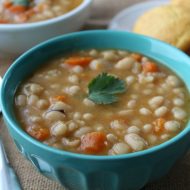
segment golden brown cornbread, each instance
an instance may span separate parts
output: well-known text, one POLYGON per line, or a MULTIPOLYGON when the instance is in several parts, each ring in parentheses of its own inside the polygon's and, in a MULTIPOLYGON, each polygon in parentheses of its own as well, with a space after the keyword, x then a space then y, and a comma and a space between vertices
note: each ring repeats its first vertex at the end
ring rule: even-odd
POLYGON ((183 6, 189 9, 190 9, 190 0, 172 0, 171 3, 175 5, 183 6))
POLYGON ((188 10, 178 6, 172 5, 165 5, 167 6, 163 6, 156 8, 155 8, 147 12, 138 19, 134 27, 134 32, 153 37, 161 40, 171 44, 185 51, 189 49, 190 47, 190 14, 188 10))

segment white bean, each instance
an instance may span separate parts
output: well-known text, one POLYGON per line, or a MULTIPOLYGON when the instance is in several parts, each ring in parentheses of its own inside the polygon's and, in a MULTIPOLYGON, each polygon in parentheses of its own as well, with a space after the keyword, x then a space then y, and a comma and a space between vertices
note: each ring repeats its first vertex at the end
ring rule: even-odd
POLYGON ((71 140, 66 138, 62 138, 62 143, 66 146, 71 147, 75 147, 79 145, 80 144, 80 140, 79 139, 75 139, 71 140))
POLYGON ((143 84, 147 83, 152 82, 154 81, 154 77, 150 75, 151 76, 147 75, 149 76, 143 74, 139 74, 138 77, 139 84, 140 83, 145 83, 143 84))
POLYGON ((72 96, 77 94, 80 90, 80 87, 76 85, 70 87, 66 87, 64 90, 64 92, 72 96))
POLYGON ((137 101, 135 100, 131 100, 127 103, 127 107, 130 108, 135 108, 137 104, 137 101))
POLYGON ((113 152, 116 154, 125 154, 130 152, 130 147, 125 143, 118 143, 114 144, 114 146, 112 148, 113 152))
POLYGON ((181 82, 177 77, 173 75, 169 75, 166 80, 167 83, 173 87, 179 87, 181 84, 181 82))
POLYGON ((21 94, 22 95, 18 95, 15 100, 16 105, 21 106, 25 106, 27 101, 26 98, 26 96, 21 94))
POLYGON ((156 135, 150 134, 147 136, 147 140, 150 145, 152 145, 156 144, 158 139, 156 135))
POLYGON ((73 119, 75 120, 79 120, 82 116, 80 112, 75 112, 73 115, 73 119))
POLYGON ((117 137, 113 134, 110 133, 106 135, 107 140, 112 143, 115 143, 117 141, 117 137))
POLYGON ((68 130, 71 132, 75 131, 78 127, 78 125, 74 122, 71 121, 68 125, 68 130))
POLYGON ((132 72, 135 74, 137 74, 141 72, 142 67, 140 63, 136 62, 134 64, 133 62, 132 72))
POLYGON ((139 134, 141 130, 139 130, 141 129, 136 126, 131 126, 127 129, 127 133, 132 133, 139 134))
POLYGON ((142 127, 142 131, 145 133, 148 133, 152 131, 153 127, 151 124, 146 124, 142 127))
POLYGON ((128 57, 124 58, 116 63, 115 66, 116 69, 131 69, 132 65, 134 62, 134 61, 131 57, 128 57))
POLYGON ((170 121, 165 122, 164 126, 167 131, 172 132, 177 132, 180 128, 180 123, 174 120, 170 121))
POLYGON ((77 75, 72 75, 68 77, 68 81, 74 84, 78 84, 79 83, 79 79, 77 75))
POLYGON ((140 108, 139 113, 142 115, 147 116, 152 114, 152 113, 149 109, 145 108, 140 108))
POLYGON ((118 112, 118 115, 123 116, 127 116, 132 114, 133 112, 133 110, 129 109, 127 110, 122 110, 118 112))
POLYGON ((169 140, 170 137, 172 137, 168 134, 162 134, 160 137, 160 139, 164 141, 169 140))
POLYGON ((40 109, 46 109, 49 105, 48 101, 44 99, 41 99, 37 101, 36 106, 40 109))
POLYGON ((148 101, 148 102, 151 108, 155 109, 156 108, 163 104, 164 100, 164 97, 162 96, 156 96, 152 98, 148 101))
POLYGON ((98 56, 98 51, 95 49, 93 49, 89 51, 89 55, 92 56, 98 56))
POLYGON ((100 124, 95 124, 94 129, 97 131, 103 131, 104 129, 104 125, 100 124))
POLYGON ((73 72, 75 73, 79 73, 83 72, 84 69, 80 66, 74 66, 72 69, 73 72))
POLYGON ((173 99, 173 104, 176 106, 183 106, 184 104, 184 100, 180 98, 177 98, 173 99))
POLYGON ((126 76, 126 80, 125 78, 127 85, 132 85, 136 80, 137 79, 133 76, 128 76, 127 78, 126 76))
POLYGON ((71 110, 71 106, 63 102, 59 101, 56 102, 49 107, 49 110, 56 110, 54 111, 65 110, 63 111, 67 112, 71 110))
POLYGON ((35 106, 37 102, 39 99, 40 98, 36 95, 30 95, 27 100, 28 105, 35 106))
POLYGON ((83 101, 84 104, 89 107, 94 107, 95 105, 95 103, 87 98, 86 97, 83 101))
POLYGON ((175 118, 180 120, 185 119, 185 118, 187 115, 187 113, 182 109, 178 107, 174 107, 172 110, 173 115, 175 118))
POLYGON ((142 61, 141 59, 142 63, 148 62, 150 60, 146 57, 142 57, 142 61))
POLYGON ((75 131, 74 136, 76 137, 80 137, 85 134, 90 132, 93 130, 89 127, 81 127, 83 128, 79 128, 79 129, 75 131))
POLYGON ((104 59, 109 61, 116 60, 118 57, 113 50, 110 50, 102 52, 104 59))
POLYGON ((165 115, 168 111, 168 108, 164 106, 162 106, 158 108, 154 111, 155 116, 157 117, 161 117, 165 115))
POLYGON ((94 59, 96 60, 92 60, 89 65, 90 69, 94 70, 98 70, 103 64, 103 60, 101 59, 94 59))
POLYGON ((54 69, 49 71, 48 70, 47 75, 50 77, 57 77, 62 75, 60 74, 62 74, 60 70, 54 69))
POLYGON ((146 142, 143 138, 136 134, 132 133, 125 135, 124 140, 125 138, 125 142, 127 142, 127 143, 134 151, 138 151, 143 150, 146 146, 146 142))
POLYGON ((50 121, 64 120, 65 118, 65 114, 62 113, 58 111, 48 111, 50 112, 45 112, 43 115, 44 119, 46 119, 50 121))
POLYGON ((59 121, 55 123, 54 123, 52 127, 51 128, 51 134, 55 136, 61 136, 65 135, 67 131, 67 127, 66 124, 60 121, 59 121))
POLYGON ((118 120, 114 120, 110 123, 110 127, 113 129, 117 129, 115 130, 120 129, 124 129, 126 126, 126 124, 122 123, 118 120))
POLYGON ((75 121, 79 124, 78 125, 82 127, 85 126, 86 122, 85 124, 85 121, 81 120, 77 120, 75 121))
POLYGON ((84 114, 83 115, 83 119, 88 121, 93 119, 93 115, 90 113, 86 113, 84 114))
POLYGON ((33 83, 30 83, 26 84, 23 88, 24 94, 29 95, 33 94, 37 94, 37 95, 41 93, 44 89, 41 85, 33 83))

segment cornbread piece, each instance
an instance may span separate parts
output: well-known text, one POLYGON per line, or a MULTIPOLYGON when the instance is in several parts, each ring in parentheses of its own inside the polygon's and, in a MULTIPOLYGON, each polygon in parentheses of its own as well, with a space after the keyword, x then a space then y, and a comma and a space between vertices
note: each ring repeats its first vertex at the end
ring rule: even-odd
POLYGON ((171 44, 182 50, 187 51, 190 47, 190 14, 188 10, 178 6, 174 5, 165 5, 167 6, 163 6, 156 8, 155 8, 147 12, 138 19, 134 27, 134 32, 153 37, 161 40, 171 44))
POLYGON ((171 3, 175 5, 184 6, 186 8, 190 9, 190 1, 188 0, 172 0, 171 3))

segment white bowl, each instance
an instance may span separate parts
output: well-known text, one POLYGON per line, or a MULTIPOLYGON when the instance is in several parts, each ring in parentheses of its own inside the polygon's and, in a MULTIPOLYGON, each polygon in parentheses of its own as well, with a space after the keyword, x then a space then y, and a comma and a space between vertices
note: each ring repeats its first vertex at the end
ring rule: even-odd
POLYGON ((32 23, 16 24, 0 24, 0 54, 6 56, 13 57, 17 56, 37 44, 43 41, 56 36, 66 33, 72 32, 78 30, 85 22, 88 19, 90 11, 90 5, 92 1, 93 0, 83 0, 83 2, 77 7, 69 12, 65 14, 48 20, 37 22, 32 23))

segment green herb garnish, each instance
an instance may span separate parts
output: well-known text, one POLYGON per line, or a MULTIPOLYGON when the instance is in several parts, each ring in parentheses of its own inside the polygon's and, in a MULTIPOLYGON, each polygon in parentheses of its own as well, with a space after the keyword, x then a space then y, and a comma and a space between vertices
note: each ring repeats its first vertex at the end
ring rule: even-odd
POLYGON ((29 0, 12 0, 13 4, 16 5, 21 5, 27 7, 29 6, 30 2, 29 0))
POLYGON ((122 80, 114 76, 110 75, 107 74, 107 73, 103 73, 99 75, 90 82, 88 86, 89 93, 88 98, 92 101, 97 104, 110 104, 118 101, 118 99, 115 95, 120 93, 124 93, 126 90, 125 82, 122 80))

